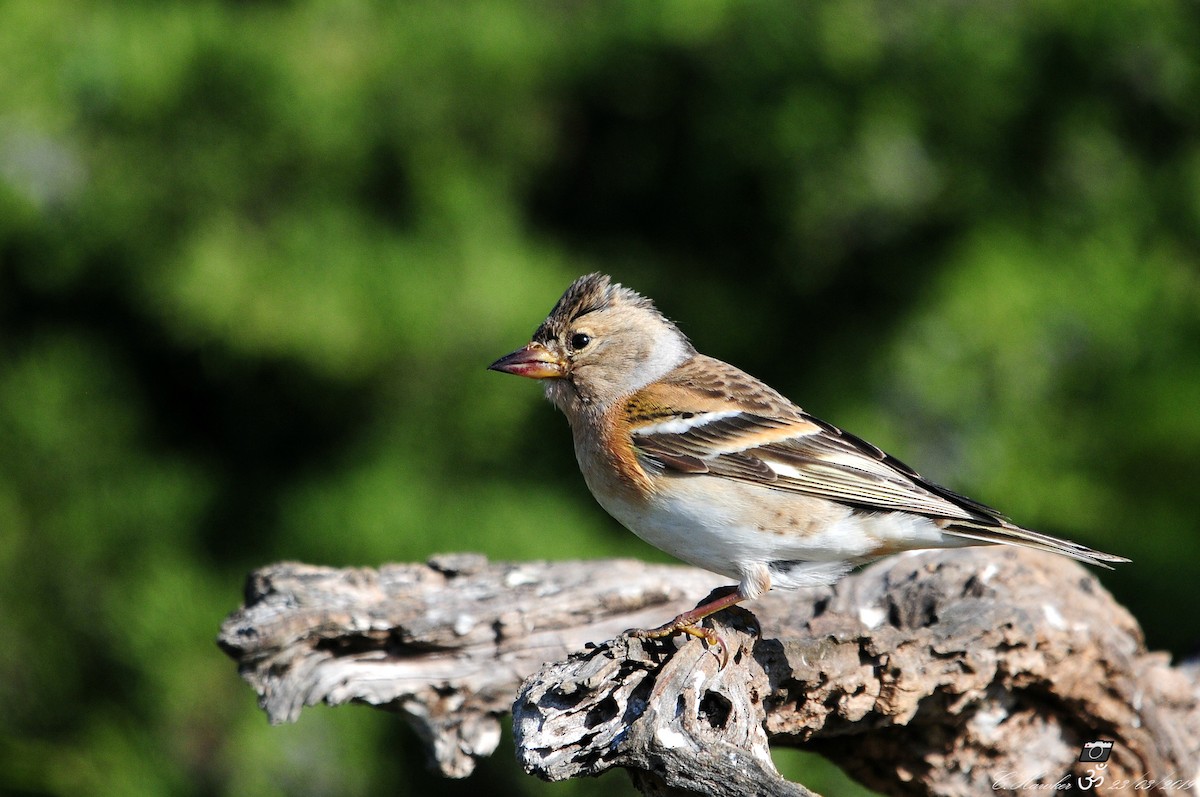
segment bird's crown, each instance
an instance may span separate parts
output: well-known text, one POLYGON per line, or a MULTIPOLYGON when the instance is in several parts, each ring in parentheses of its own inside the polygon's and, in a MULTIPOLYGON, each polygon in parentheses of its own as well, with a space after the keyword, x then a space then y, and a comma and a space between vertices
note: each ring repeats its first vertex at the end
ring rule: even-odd
POLYGON ((611 280, 609 276, 596 272, 579 277, 571 284, 560 298, 547 318, 534 335, 534 340, 547 341, 557 338, 575 321, 583 316, 597 311, 624 306, 641 308, 657 314, 657 310, 651 300, 633 290, 611 280))

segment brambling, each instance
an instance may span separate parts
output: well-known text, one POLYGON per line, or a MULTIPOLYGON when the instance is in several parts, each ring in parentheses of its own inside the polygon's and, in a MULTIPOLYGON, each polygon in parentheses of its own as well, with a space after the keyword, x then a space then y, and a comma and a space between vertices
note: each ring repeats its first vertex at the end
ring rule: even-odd
POLYGON ((566 291, 526 346, 494 362, 489 369, 544 381, 546 397, 566 415, 572 430, 577 460, 590 491, 604 509, 643 540, 688 563, 737 580, 737 587, 653 630, 632 632, 637 636, 664 637, 681 632, 703 638, 726 658, 728 653, 718 635, 698 625, 704 617, 775 588, 786 590, 831 584, 853 568, 890 554, 912 550, 1008 543, 1063 555, 1094 565, 1130 560, 1017 526, 991 508, 935 484, 875 446, 809 414, 764 383, 729 364, 698 353, 685 335, 646 298, 598 273, 577 279, 566 291))

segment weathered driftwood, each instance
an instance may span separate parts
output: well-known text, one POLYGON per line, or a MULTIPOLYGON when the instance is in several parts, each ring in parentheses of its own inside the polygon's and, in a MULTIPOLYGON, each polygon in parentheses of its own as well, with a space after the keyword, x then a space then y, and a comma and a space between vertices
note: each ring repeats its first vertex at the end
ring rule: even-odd
POLYGON ((519 758, 527 770, 549 780, 594 775, 613 767, 627 768, 643 791, 654 794, 805 795, 808 791, 781 778, 770 761, 768 742, 817 750, 867 785, 888 794, 964 795, 1092 776, 1113 785, 1195 781, 1200 775, 1200 679, 1194 669, 1171 667, 1166 655, 1146 652, 1136 623, 1083 567, 1062 558, 999 547, 892 557, 845 579, 832 589, 773 594, 713 618, 734 656, 724 671, 700 640, 645 642, 620 636, 625 628, 654 626, 702 599, 722 579, 694 569, 626 561, 492 564, 476 554, 441 557, 424 564, 340 570, 285 563, 257 571, 247 585, 246 606, 226 620, 219 642, 257 692, 272 721, 292 721, 305 704, 363 702, 405 713, 427 743, 433 761, 446 776, 464 776, 498 745, 501 717, 512 709, 519 758), (1103 768, 1076 762, 1085 741, 1113 739, 1111 757, 1103 768))

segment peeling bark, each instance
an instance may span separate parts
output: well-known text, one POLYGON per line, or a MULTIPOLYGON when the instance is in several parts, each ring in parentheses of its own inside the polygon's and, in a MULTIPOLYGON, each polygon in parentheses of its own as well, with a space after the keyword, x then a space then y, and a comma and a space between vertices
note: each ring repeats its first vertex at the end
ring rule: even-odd
POLYGON ((625 561, 493 563, 470 553, 436 558, 425 564, 339 570, 284 562, 251 575, 244 608, 227 619, 219 640, 274 722, 293 721, 306 704, 360 702, 402 712, 418 730, 436 767, 446 776, 463 777, 499 743, 501 717, 512 709, 519 757, 527 771, 549 780, 589 776, 620 766, 648 794, 811 795, 778 776, 767 744, 799 746, 825 755, 863 783, 887 794, 966 795, 1100 774, 1108 785, 1149 780, 1195 781, 1200 775, 1200 690, 1196 668, 1171 667, 1167 655, 1146 652, 1139 627, 1086 570, 1067 559, 999 547, 896 556, 848 577, 832 588, 769 595, 712 618, 734 655, 725 670, 699 639, 645 642, 620 635, 627 628, 655 626, 691 606, 724 581, 696 569, 625 561), (1085 741, 1113 739, 1111 757, 1103 768, 1076 762, 1085 741))

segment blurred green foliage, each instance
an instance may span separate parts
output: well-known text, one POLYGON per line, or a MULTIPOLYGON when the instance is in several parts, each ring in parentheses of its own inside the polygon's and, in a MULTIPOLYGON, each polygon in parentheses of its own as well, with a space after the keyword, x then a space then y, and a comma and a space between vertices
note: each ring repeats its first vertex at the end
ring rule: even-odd
MULTIPOLYGON (((1195 493, 1200 467, 1200 16, 1194 3, 834 3, 226 2, 100 4, 16 1, 0 4, 0 593, 0 792, 30 795, 339 795, 413 793, 607 794, 629 789, 621 779, 547 786, 521 775, 503 750, 466 784, 429 780, 413 737, 396 718, 364 710, 309 711, 296 726, 270 729, 213 640, 249 569, 286 558, 342 566, 422 559, 441 550, 480 550, 497 559, 660 556, 620 529, 594 505, 575 469, 567 428, 530 384, 484 372, 486 363, 522 343, 571 278, 599 268, 655 298, 706 352, 744 366, 818 414, 878 442, 928 475, 1002 509, 1022 523, 1132 557, 1135 563, 1101 577, 1143 622, 1150 643, 1185 655, 1197 645, 1195 493)), ((810 760, 790 757, 789 772, 834 795, 854 792, 810 760)))

